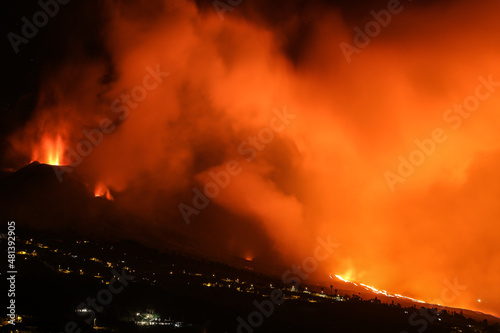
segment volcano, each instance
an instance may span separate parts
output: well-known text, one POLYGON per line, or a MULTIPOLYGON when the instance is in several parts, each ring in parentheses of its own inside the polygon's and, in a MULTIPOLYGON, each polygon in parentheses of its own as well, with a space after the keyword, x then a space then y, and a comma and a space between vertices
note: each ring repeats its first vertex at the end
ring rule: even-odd
POLYGON ((0 209, 0 214, 4 220, 23 220, 25 226, 36 229, 48 226, 53 229, 57 229, 63 232, 68 230, 89 232, 97 226, 103 230, 98 230, 103 233, 105 228, 109 228, 117 221, 118 215, 112 202, 101 198, 96 198, 88 186, 83 183, 76 173, 65 173, 62 182, 57 174, 63 173, 64 166, 47 165, 35 161, 17 171, 4 175, 0 182, 0 199, 3 204, 0 209), (90 228, 88 226, 89 221, 97 221, 96 225, 90 228))
POLYGON ((4 9, 5 72, 0 109, 0 218, 22 229, 47 230, 75 237, 132 240, 159 251, 178 251, 198 258, 327 289, 347 287, 355 294, 367 292, 391 303, 392 298, 423 304, 437 304, 500 316, 500 208, 500 134, 500 87, 499 0, 486 0, 473 4, 467 0, 419 1, 376 0, 357 2, 343 0, 237 1, 219 0, 83 1, 43 0, 32 2, 7 0, 4 9))

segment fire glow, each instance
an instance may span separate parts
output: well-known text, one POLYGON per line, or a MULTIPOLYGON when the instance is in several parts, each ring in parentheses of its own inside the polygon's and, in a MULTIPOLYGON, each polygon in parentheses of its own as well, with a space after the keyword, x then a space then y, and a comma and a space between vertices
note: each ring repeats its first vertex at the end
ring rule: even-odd
MULTIPOLYGON (((422 303, 426 303, 424 301, 409 297, 398 294, 396 294, 390 293, 385 290, 380 290, 372 286, 371 286, 361 283, 358 284, 364 287, 366 290, 371 291, 376 294, 384 295, 384 296, 403 299, 409 300, 415 302, 422 303)), ((335 275, 336 278, 346 283, 350 283, 356 285, 354 286, 359 286, 354 282, 349 280, 339 275, 335 275)))
POLYGON ((36 161, 46 164, 53 165, 57 166, 62 165, 63 161, 64 145, 61 135, 56 135, 54 138, 48 135, 44 135, 40 143, 33 148, 32 154, 32 158, 31 162, 36 161))
POLYGON ((104 183, 100 182, 96 185, 94 192, 94 196, 97 197, 102 197, 108 199, 106 200, 114 201, 114 199, 109 189, 104 183))
MULTIPOLYGON (((254 252, 258 262, 272 256, 287 264, 300 261, 315 248, 317 235, 336 234, 342 245, 330 258, 332 265, 318 267, 318 276, 328 276, 333 269, 345 274, 352 266, 370 275, 369 283, 385 289, 360 286, 390 297, 404 297, 384 290, 396 290, 423 299, 438 299, 442 290, 442 280, 458 277, 468 288, 448 305, 500 314, 500 271, 498 189, 500 182, 500 142, 498 128, 500 121, 500 45, 497 40, 499 0, 486 0, 474 5, 464 0, 437 2, 406 2, 402 11, 348 63, 338 45, 355 39, 354 26, 365 26, 365 19, 353 19, 337 8, 325 7, 312 0, 307 15, 292 14, 288 24, 258 16, 259 1, 250 1, 233 12, 226 12, 223 22, 212 9, 206 11, 196 6, 197 1, 164 0, 162 9, 144 6, 145 2, 123 2, 128 11, 109 1, 102 47, 108 55, 100 59, 73 56, 55 66, 41 82, 41 101, 32 122, 17 132, 11 143, 15 153, 53 166, 83 160, 77 171, 89 184, 104 180, 96 185, 95 196, 114 200, 109 189, 113 189, 119 209, 144 217, 144 223, 166 231, 173 229, 205 246, 206 253, 232 253, 249 261, 253 258, 241 250, 249 247, 271 255, 254 252), (201 207, 210 202, 209 209, 194 213, 201 223, 178 225, 178 204, 193 199, 193 190, 214 182, 212 174, 222 174, 226 166, 236 161, 243 171, 209 199, 195 193, 201 207), (397 168, 401 159, 415 155, 417 139, 420 143, 439 127, 448 139, 435 147, 392 193, 383 175, 397 168), (269 127, 273 109, 286 107, 296 117, 284 130, 259 137, 269 127), (61 121, 70 136, 45 136, 30 150, 41 129, 52 121, 61 121), (485 98, 473 112, 468 112, 480 76, 493 81, 479 90, 485 98), (173 73, 158 86, 144 71, 148 67, 173 73), (63 160, 63 147, 77 151, 76 158, 63 160), (108 133, 96 130, 111 124, 118 129, 108 133), (492 300, 472 301, 480 295, 492 295, 492 300)), ((363 275, 335 276, 346 283, 365 280, 363 275)), ((281 14, 296 2, 276 10, 281 14)))

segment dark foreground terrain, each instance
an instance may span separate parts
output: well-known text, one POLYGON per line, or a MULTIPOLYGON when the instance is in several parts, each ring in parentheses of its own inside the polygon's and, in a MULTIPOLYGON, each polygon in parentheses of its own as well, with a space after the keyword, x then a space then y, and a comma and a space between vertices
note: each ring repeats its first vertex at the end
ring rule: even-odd
MULTIPOLYGON (((11 325, 3 312, 2 332, 63 332, 74 333, 95 331, 136 332, 332 332, 500 332, 500 326, 489 317, 489 321, 468 319, 466 314, 451 310, 426 309, 415 306, 383 303, 375 297, 363 300, 359 296, 337 291, 330 295, 330 288, 315 286, 286 285, 277 278, 259 274, 249 269, 236 269, 226 265, 173 252, 161 253, 130 241, 112 243, 82 239, 63 238, 58 236, 37 233, 16 239, 16 266, 15 299, 17 316, 16 325, 11 325)), ((2 291, 8 291, 7 276, 2 269, 2 291)), ((6 235, 2 235, 2 249, 6 249, 6 235)), ((9 304, 4 302, 3 310, 9 304)))

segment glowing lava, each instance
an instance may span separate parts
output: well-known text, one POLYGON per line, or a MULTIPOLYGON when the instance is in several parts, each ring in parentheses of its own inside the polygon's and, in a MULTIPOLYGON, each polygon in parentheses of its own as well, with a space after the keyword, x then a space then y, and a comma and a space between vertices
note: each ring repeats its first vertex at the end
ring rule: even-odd
POLYGON ((94 192, 95 197, 104 197, 108 200, 114 200, 113 196, 111 194, 109 189, 104 183, 100 182, 96 185, 94 192))
POLYGON ((32 156, 32 162, 37 161, 41 163, 58 166, 62 164, 63 155, 64 151, 64 146, 62 138, 59 134, 54 138, 46 134, 42 139, 39 146, 33 149, 32 156))
MULTIPOLYGON (((398 294, 396 294, 390 293, 385 290, 380 290, 372 286, 367 285, 362 283, 358 283, 362 286, 367 290, 374 292, 376 294, 380 294, 389 297, 404 299, 420 303, 426 303, 424 301, 409 297, 398 294)), ((355 287, 359 285, 339 275, 335 275, 336 278, 346 283, 351 283, 355 285, 355 287)), ((329 276, 333 279, 331 275, 329 276)))

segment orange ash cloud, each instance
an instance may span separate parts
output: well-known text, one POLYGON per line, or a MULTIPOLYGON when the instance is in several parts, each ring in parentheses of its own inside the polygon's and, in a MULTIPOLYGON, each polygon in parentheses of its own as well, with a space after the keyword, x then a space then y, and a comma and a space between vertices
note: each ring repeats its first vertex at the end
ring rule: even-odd
MULTIPOLYGON (((312 278, 319 280, 333 273, 389 291, 428 301, 440 299, 444 281, 456 279, 468 288, 449 304, 500 314, 499 192, 500 142, 498 135, 500 91, 494 93, 455 131, 443 117, 444 112, 474 93, 480 75, 500 81, 499 46, 495 38, 500 25, 495 15, 499 6, 497 0, 473 4, 462 1, 418 7, 409 5, 348 64, 338 45, 353 40, 353 24, 344 22, 339 12, 317 8, 312 10, 313 24, 297 13, 286 26, 267 24, 239 15, 249 9, 243 5, 221 21, 215 11, 199 11, 192 2, 172 1, 146 15, 122 4, 109 8, 110 18, 105 34, 116 74, 114 80, 105 84, 98 79, 107 72, 103 64, 79 60, 79 66, 69 63, 48 79, 41 96, 57 91, 58 97, 49 109, 40 103, 36 120, 65 119, 72 129, 68 145, 77 145, 82 128, 97 128, 101 117, 110 117, 118 127, 83 161, 78 171, 90 178, 106 179, 108 185, 122 195, 115 202, 123 208, 151 218, 151 228, 172 228, 187 234, 212 222, 228 226, 221 231, 231 244, 238 233, 232 225, 253 225, 269 240, 267 249, 280 255, 283 263, 299 263, 314 249, 316 236, 331 235, 341 246, 312 278), (242 169, 188 228, 182 222, 176 207, 180 201, 191 203, 193 186, 201 189, 209 181, 208 172, 223 169, 229 160, 238 160, 242 169), (393 194, 383 175, 398 168, 398 155, 406 156, 416 148, 414 140, 429 138, 434 127, 441 127, 449 137, 393 194), (122 123, 110 107, 113 100, 142 82, 146 67, 158 65, 172 74, 132 109, 122 123), (285 105, 297 117, 249 162, 236 150, 239 144, 269 125, 273 109, 285 105), (311 30, 305 39, 293 35, 295 26, 307 23, 311 30), (287 46, 296 42, 301 42, 292 62, 287 46)), ((257 257, 261 247, 251 242, 246 244, 257 257)))

